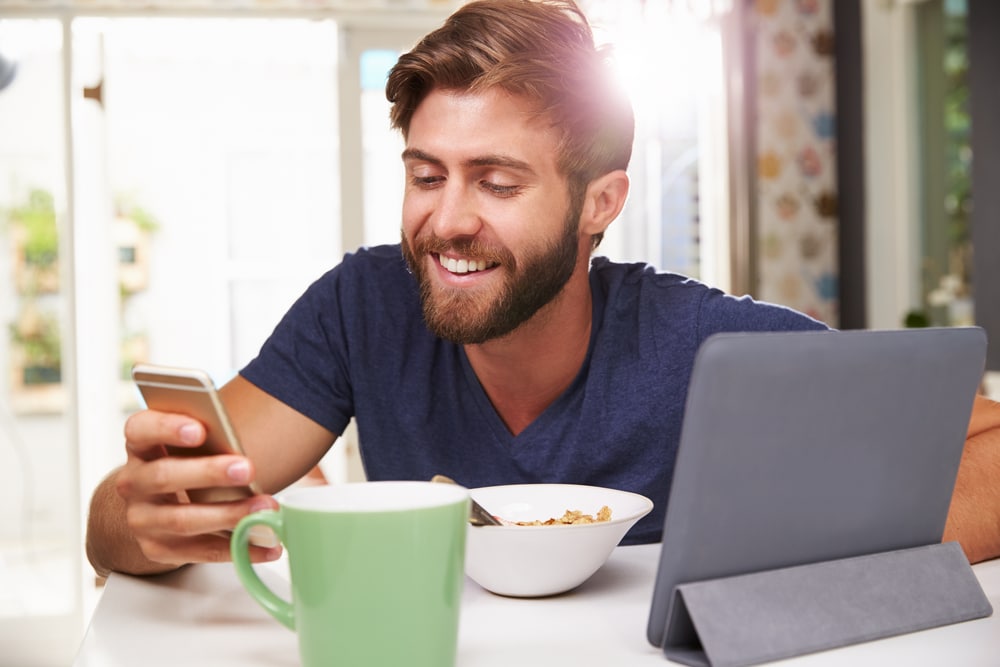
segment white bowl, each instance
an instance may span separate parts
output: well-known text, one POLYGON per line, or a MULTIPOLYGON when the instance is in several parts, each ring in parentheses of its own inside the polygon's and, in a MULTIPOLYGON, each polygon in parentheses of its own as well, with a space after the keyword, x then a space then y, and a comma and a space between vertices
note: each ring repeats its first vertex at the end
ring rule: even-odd
POLYGON ((611 510, 610 521, 587 524, 540 526, 469 526, 467 535, 466 574, 482 587, 496 594, 517 597, 534 597, 558 594, 579 586, 600 568, 629 529, 653 508, 652 501, 639 494, 602 487, 567 484, 525 484, 472 488, 469 494, 495 517, 514 522, 559 518, 568 510, 578 510, 594 516, 606 504, 611 510))

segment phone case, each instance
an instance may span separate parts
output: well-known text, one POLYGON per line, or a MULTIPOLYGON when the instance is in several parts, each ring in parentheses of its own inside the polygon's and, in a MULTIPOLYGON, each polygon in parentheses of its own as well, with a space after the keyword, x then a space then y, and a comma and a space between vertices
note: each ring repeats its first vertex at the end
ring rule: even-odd
MULTIPOLYGON (((132 371, 133 378, 149 408, 159 411, 185 414, 199 420, 206 428, 206 441, 198 448, 168 447, 168 451, 172 456, 187 457, 235 453, 244 454, 211 378, 202 370, 143 364, 137 364, 132 371)), ((237 500, 259 492, 252 483, 250 487, 225 487, 188 490, 187 495, 192 501, 201 503, 237 500)))

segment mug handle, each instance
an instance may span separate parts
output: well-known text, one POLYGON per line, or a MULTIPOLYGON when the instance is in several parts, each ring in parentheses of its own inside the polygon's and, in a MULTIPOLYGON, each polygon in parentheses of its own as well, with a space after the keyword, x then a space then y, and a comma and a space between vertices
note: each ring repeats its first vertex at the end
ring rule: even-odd
POLYGON ((279 537, 283 535, 281 512, 273 510, 264 510, 243 517, 238 523, 232 534, 230 543, 232 559, 240 581, 253 598, 272 616, 291 630, 295 631, 295 622, 293 606, 273 592, 260 578, 250 562, 248 550, 251 530, 254 525, 265 525, 272 529, 279 537))

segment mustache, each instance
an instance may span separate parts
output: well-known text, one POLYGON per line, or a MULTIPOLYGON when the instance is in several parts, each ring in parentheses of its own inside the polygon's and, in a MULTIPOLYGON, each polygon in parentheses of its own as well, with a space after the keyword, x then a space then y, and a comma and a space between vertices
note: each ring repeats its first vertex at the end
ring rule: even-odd
POLYGON ((412 240, 410 244, 414 255, 424 255, 429 254, 442 255, 450 252, 473 260, 483 260, 489 263, 496 263, 510 267, 514 266, 516 262, 512 254, 507 248, 484 242, 477 238, 443 239, 431 233, 412 240))

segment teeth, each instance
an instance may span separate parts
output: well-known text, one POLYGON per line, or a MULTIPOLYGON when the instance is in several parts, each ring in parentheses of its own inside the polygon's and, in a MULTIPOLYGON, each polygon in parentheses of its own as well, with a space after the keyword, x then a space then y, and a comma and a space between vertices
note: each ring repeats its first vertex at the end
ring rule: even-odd
POLYGON ((439 255, 439 260, 442 266, 452 273, 463 274, 471 272, 482 271, 487 268, 487 262, 484 260, 475 260, 448 258, 439 255))

